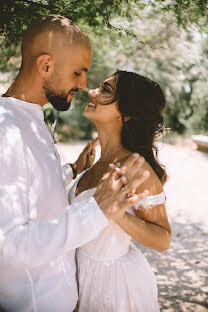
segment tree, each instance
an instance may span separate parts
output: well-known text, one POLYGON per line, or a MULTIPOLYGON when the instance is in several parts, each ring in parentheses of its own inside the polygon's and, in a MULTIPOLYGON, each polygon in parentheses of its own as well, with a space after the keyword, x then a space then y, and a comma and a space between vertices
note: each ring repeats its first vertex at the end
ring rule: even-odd
MULTIPOLYGON (((208 114, 207 95, 207 74, 208 64, 204 55, 207 55, 207 36, 208 30, 207 23, 208 11, 207 0, 173 0, 169 1, 159 0, 144 0, 143 2, 135 0, 99 0, 95 1, 89 0, 84 1, 66 0, 0 0, 0 38, 1 42, 0 49, 0 71, 18 68, 18 57, 19 45, 23 31, 39 16, 51 13, 64 15, 78 24, 90 37, 93 44, 94 52, 92 69, 88 76, 88 87, 94 87, 102 80, 114 72, 117 67, 134 70, 159 82, 165 91, 168 102, 166 114, 166 122, 174 130, 179 133, 183 133, 190 127, 207 131, 207 118, 208 114), (196 111, 201 115, 196 118, 196 111), (200 40, 195 37, 199 36, 200 40), (196 91, 200 90, 200 94, 196 91)), ((81 107, 79 103, 86 105, 87 101, 86 91, 78 94, 71 110, 65 113, 61 113, 57 116, 59 121, 57 128, 62 139, 67 139, 71 137, 89 139, 95 127, 86 119, 80 115, 81 107)), ((50 107, 46 105, 45 116, 48 121, 52 122, 57 115, 50 107)))
POLYGON ((136 71, 159 82, 165 92, 167 100, 167 107, 165 117, 167 125, 174 131, 181 134, 197 132, 207 132, 208 124, 208 108, 207 104, 208 92, 208 73, 207 46, 208 38, 206 33, 200 32, 198 28, 193 24, 186 30, 178 28, 173 13, 165 14, 161 11, 153 14, 147 10, 143 10, 143 14, 139 13, 139 17, 131 26, 132 31, 139 29, 139 33, 143 34, 144 41, 144 45, 138 45, 134 40, 124 40, 120 45, 118 37, 115 43, 119 52, 119 57, 117 61, 118 67, 131 70, 136 71))
POLYGON ((0 0, 0 29, 1 51, 1 56, 0 65, 3 70, 2 64, 6 65, 6 61, 15 54, 15 47, 19 45, 23 33, 27 27, 41 15, 52 14, 59 14, 68 17, 77 23, 88 25, 93 28, 102 29, 105 25, 110 29, 116 28, 120 34, 125 33, 129 35, 136 36, 136 34, 121 25, 115 26, 111 21, 112 18, 119 16, 128 20, 132 20, 134 16, 134 10, 136 6, 137 11, 141 12, 146 8, 153 13, 162 12, 172 12, 176 17, 178 25, 186 28, 192 23, 196 24, 205 31, 207 31, 208 8, 207 4, 207 0, 173 0, 169 1, 159 0, 145 0, 142 2, 135 0, 86 0, 82 1, 74 0, 0 0), (2 54, 4 57, 2 60, 2 54))

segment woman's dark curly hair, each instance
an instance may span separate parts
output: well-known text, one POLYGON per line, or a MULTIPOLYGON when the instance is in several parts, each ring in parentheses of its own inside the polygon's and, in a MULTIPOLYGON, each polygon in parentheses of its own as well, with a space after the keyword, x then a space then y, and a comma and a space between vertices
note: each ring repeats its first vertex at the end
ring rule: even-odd
POLYGON ((163 114, 166 104, 165 97, 161 88, 157 83, 148 78, 132 72, 120 71, 119 70, 114 74, 117 78, 116 83, 116 93, 115 98, 118 104, 118 108, 122 116, 123 126, 121 134, 121 142, 124 148, 133 152, 137 152, 144 157, 146 161, 150 164, 163 185, 167 181, 167 175, 163 167, 157 159, 158 149, 154 142, 156 132, 159 126, 163 125, 163 114), (130 117, 130 120, 125 121, 125 117, 130 117))

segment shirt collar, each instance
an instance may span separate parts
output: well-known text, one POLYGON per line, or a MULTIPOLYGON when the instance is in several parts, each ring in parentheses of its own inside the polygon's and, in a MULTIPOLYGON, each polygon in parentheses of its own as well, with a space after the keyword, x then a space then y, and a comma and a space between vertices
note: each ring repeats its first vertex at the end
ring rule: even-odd
POLYGON ((20 106, 27 110, 31 111, 31 113, 35 114, 39 119, 43 121, 44 119, 44 115, 41 106, 39 104, 28 102, 18 99, 17 99, 13 97, 0 97, 0 101, 5 101, 8 103, 12 103, 16 105, 20 106))

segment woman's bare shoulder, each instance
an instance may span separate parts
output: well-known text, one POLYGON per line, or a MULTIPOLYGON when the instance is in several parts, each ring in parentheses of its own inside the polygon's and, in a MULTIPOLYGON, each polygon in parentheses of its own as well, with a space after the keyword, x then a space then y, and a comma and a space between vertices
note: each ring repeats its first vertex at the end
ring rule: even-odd
MULTIPOLYGON (((161 182, 158 177, 154 170, 153 169, 147 161, 144 161, 144 162, 141 168, 142 171, 148 170, 150 174, 148 178, 141 184, 137 190, 137 193, 143 192, 146 189, 148 189, 149 193, 149 195, 154 195, 159 193, 162 192, 163 188, 161 182)), ((141 173, 138 173, 138 177, 139 175, 141 173)))

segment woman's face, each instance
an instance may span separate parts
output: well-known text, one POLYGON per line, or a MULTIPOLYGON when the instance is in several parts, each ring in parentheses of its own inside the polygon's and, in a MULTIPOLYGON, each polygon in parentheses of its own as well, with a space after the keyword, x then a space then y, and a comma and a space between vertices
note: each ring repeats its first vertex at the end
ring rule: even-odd
POLYGON ((97 122, 103 123, 118 122, 120 115, 120 113, 117 108, 117 102, 112 102, 115 96, 116 86, 117 77, 116 76, 112 76, 104 81, 100 86, 95 89, 90 90, 88 93, 90 100, 90 102, 82 113, 82 114, 96 123, 97 122), (111 104, 108 103, 113 103, 111 104))

